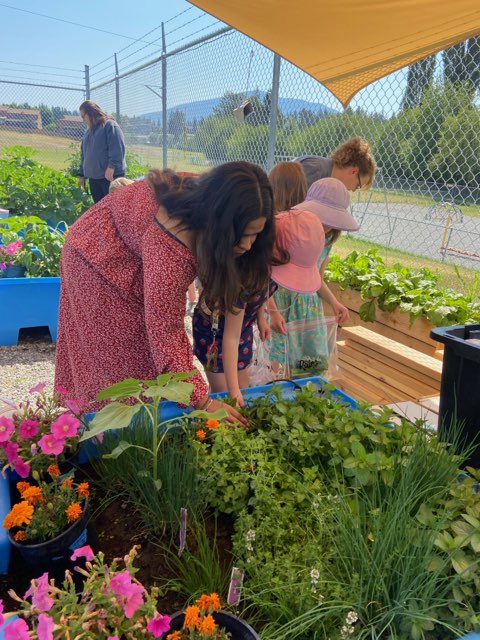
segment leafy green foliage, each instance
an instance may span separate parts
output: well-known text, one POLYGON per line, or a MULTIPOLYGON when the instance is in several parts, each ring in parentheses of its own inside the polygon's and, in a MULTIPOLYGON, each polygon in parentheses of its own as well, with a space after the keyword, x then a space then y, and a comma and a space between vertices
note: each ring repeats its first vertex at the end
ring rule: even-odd
POLYGON ((0 231, 2 239, 4 245, 20 240, 24 245, 18 249, 13 257, 13 264, 25 267, 27 276, 34 277, 59 276, 60 256, 65 239, 65 233, 59 230, 50 228, 41 218, 34 216, 11 216, 0 221, 0 231))
POLYGON ((4 148, 0 160, 0 206, 9 210, 12 214, 23 215, 36 215, 55 224, 63 220, 70 224, 92 204, 90 197, 78 187, 77 181, 73 177, 40 164, 33 159, 35 151, 28 147, 14 146, 4 148))
POLYGON ((375 321, 377 307, 383 311, 392 311, 396 309, 410 313, 411 321, 420 316, 424 316, 436 326, 473 323, 480 321, 480 305, 477 288, 479 283, 478 278, 470 294, 466 295, 450 289, 442 289, 437 286, 438 277, 426 267, 416 271, 399 263, 387 267, 375 249, 371 249, 362 254, 354 251, 345 258, 333 256, 328 266, 327 277, 330 281, 338 283, 341 288, 349 288, 359 291, 366 302, 359 308, 360 317, 365 321, 375 321))

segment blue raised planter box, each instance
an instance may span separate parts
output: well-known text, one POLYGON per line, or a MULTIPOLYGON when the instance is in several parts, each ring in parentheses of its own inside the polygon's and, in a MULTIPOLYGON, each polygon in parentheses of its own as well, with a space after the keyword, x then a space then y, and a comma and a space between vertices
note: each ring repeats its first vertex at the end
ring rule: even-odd
POLYGON ((41 277, 27 278, 0 278, 0 308, 2 312, 0 316, 0 346, 10 346, 18 344, 19 329, 47 326, 53 343, 57 339, 59 299, 60 295, 60 277, 41 277))

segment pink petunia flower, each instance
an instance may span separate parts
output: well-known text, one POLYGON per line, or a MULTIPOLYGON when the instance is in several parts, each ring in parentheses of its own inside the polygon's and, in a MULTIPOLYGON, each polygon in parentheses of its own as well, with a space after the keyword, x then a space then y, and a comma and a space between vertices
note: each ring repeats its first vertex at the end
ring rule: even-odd
POLYGON ((19 618, 10 623, 4 630, 4 640, 29 640, 29 629, 27 624, 24 620, 19 618))
POLYGON ((107 640, 120 640, 118 636, 108 636, 107 640))
POLYGON ((43 453, 49 455, 58 455, 63 452, 65 443, 63 439, 56 438, 53 434, 45 434, 38 442, 38 444, 42 450, 43 453))
POLYGON ((48 573, 44 572, 39 578, 31 580, 31 586, 24 595, 24 600, 31 596, 32 598, 32 605, 41 611, 46 611, 50 610, 54 603, 54 600, 49 595, 51 587, 48 581, 48 573))
POLYGON ((38 425, 39 425, 38 421, 29 419, 25 419, 19 426, 19 432, 22 437, 28 439, 33 438, 38 432, 38 425))
POLYGON ((123 607, 125 615, 127 619, 131 619, 134 615, 137 610, 144 604, 143 594, 145 590, 143 587, 133 582, 130 587, 129 593, 125 600, 123 607))
POLYGON ((75 550, 70 558, 73 561, 77 560, 78 558, 83 557, 88 561, 93 560, 94 556, 93 551, 89 544, 84 546, 80 547, 75 550))
POLYGON ((4 448, 7 458, 10 463, 14 463, 17 461, 18 457, 19 444, 10 441, 5 444, 4 448))
POLYGON ((7 268, 7 264, 5 263, 0 263, 0 268, 1 270, 5 270, 7 268))
POLYGON ((149 621, 147 625, 147 630, 153 634, 155 638, 160 637, 162 634, 168 632, 170 628, 171 617, 167 615, 163 615, 157 612, 154 618, 149 621))
POLYGON ((38 640, 53 640, 53 632, 55 624, 53 619, 49 616, 43 613, 38 616, 38 625, 37 630, 38 636, 38 640))
POLYGON ((68 437, 72 437, 76 436, 81 424, 79 420, 69 413, 64 413, 59 416, 51 425, 51 432, 55 437, 59 439, 68 437))
POLYGON ((34 392, 42 393, 47 385, 47 382, 42 382, 38 383, 29 389, 29 393, 36 393, 34 392))
POLYGON ((110 587, 113 592, 120 595, 128 596, 132 585, 132 578, 130 573, 126 570, 119 573, 112 578, 110 582, 110 587))
POLYGON ((17 251, 18 249, 22 248, 23 244, 24 243, 20 241, 16 241, 11 243, 5 247, 6 250, 9 255, 14 255, 17 251))
POLYGON ((15 430, 15 426, 13 421, 10 417, 2 416, 0 418, 0 443, 8 441, 15 430))
POLYGON ((22 458, 18 457, 16 461, 15 461, 13 465, 16 472, 21 478, 28 478, 30 474, 31 468, 29 464, 25 462, 22 458))
POLYGON ((2 615, 4 610, 4 607, 3 602, 0 598, 0 629, 4 623, 4 616, 2 615))
POLYGON ((59 394, 64 396, 69 394, 67 393, 69 393, 67 389, 64 387, 60 385, 56 385, 55 388, 55 389, 59 394))

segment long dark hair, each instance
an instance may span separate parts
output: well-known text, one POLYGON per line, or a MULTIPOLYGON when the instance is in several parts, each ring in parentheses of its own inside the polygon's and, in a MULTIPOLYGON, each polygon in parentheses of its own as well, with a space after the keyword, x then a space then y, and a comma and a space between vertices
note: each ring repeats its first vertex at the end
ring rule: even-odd
POLYGON ((242 161, 223 164, 196 178, 177 178, 170 172, 150 172, 149 180, 154 188, 159 204, 163 206, 171 217, 179 220, 179 228, 197 231, 195 249, 198 265, 198 273, 204 292, 205 301, 209 308, 224 313, 231 310, 241 302, 247 302, 268 285, 271 265, 286 262, 286 256, 274 258, 272 253, 275 239, 275 223, 272 190, 266 174, 259 166, 242 161), (234 256, 234 247, 240 242, 247 224, 263 216, 266 220, 264 228, 249 251, 239 257, 234 256))
POLYGON ((84 113, 89 116, 91 122, 90 129, 95 129, 99 124, 103 124, 109 119, 114 119, 106 113, 100 108, 98 104, 90 100, 86 100, 79 106, 79 111, 84 113))

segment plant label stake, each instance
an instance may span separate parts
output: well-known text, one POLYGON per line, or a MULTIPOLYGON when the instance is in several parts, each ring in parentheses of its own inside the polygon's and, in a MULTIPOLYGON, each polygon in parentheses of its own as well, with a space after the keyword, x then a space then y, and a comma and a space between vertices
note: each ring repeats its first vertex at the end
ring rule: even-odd
POLYGON ((185 548, 186 542, 187 523, 188 513, 186 508, 181 508, 180 513, 180 519, 179 542, 179 549, 178 554, 180 558, 185 548))
POLYGON ((244 573, 239 568, 233 567, 232 569, 230 582, 228 591, 227 600, 227 604, 234 606, 238 606, 240 600, 241 592, 242 587, 244 578, 244 573))
POLYGON ((216 342, 216 336, 218 331, 219 321, 219 314, 215 312, 212 315, 212 342, 209 346, 207 350, 207 362, 205 367, 206 371, 213 371, 217 368, 218 362, 218 348, 216 342))

